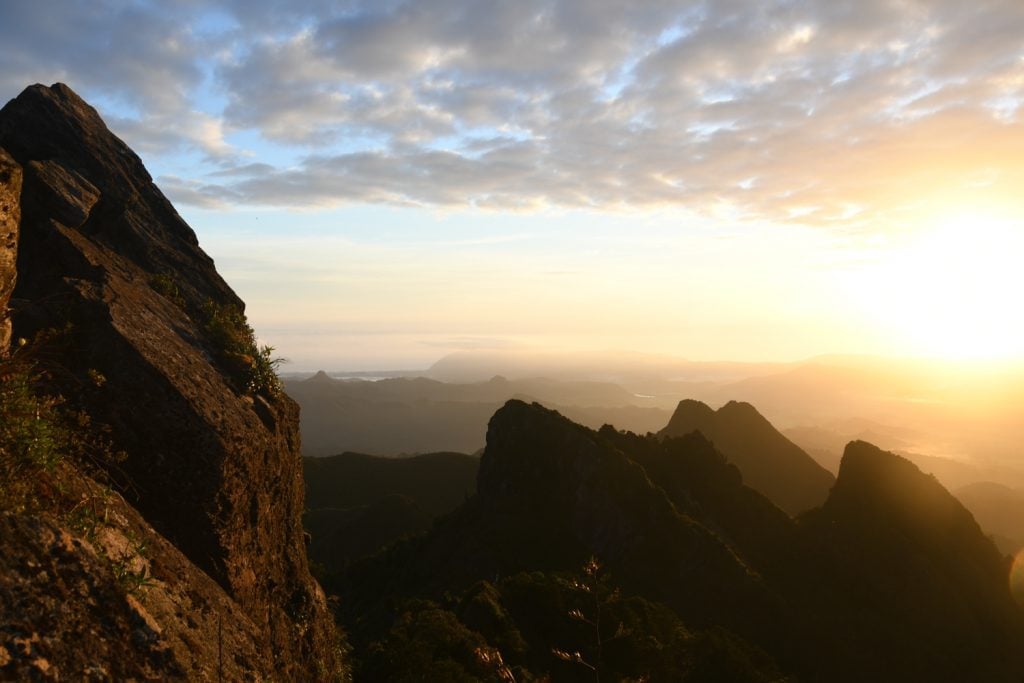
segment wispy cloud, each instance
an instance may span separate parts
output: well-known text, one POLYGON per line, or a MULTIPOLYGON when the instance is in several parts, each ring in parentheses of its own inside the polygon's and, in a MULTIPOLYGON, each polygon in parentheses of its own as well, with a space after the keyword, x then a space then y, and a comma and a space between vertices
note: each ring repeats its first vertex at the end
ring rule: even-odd
POLYGON ((449 207, 468 206, 527 209, 546 206, 614 208, 678 205, 706 213, 843 226, 891 217, 928 194, 976 189, 1007 193, 1024 179, 1024 138, 1019 109, 1024 92, 1024 5, 1018 2, 890 1, 649 2, 419 0, 415 2, 249 2, 140 4, 110 1, 96 4, 62 3, 62 8, 7 2, 0 11, 0 89, 12 96, 30 80, 64 80, 85 94, 96 93, 120 112, 111 122, 129 141, 154 155, 187 147, 207 159, 188 177, 160 179, 173 199, 206 207, 248 204, 287 206, 332 206, 353 202, 449 207), (248 131, 295 152, 288 164, 243 155, 232 135, 248 131))

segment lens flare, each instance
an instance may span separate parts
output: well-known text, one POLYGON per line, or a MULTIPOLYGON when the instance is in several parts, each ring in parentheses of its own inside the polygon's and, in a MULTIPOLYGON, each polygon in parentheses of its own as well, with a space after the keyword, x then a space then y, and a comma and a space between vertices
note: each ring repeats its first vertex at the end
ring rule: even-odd
POLYGON ((1012 566, 1010 574, 1010 585, 1011 591, 1015 599, 1020 606, 1024 608, 1024 549, 1017 553, 1012 566))

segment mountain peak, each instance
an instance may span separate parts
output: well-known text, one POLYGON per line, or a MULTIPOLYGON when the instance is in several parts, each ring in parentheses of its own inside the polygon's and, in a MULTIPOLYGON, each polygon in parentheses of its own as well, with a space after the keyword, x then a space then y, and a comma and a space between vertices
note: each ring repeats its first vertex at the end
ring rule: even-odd
MULTIPOLYGON (((826 503, 803 519, 805 528, 828 540, 839 563, 832 571, 847 575, 860 586, 874 586, 860 594, 861 608, 887 617, 878 621, 876 637, 881 644, 899 635, 918 631, 940 646, 933 649, 947 680, 1012 680, 1010 676, 982 672, 982 666, 994 670, 1005 667, 1019 674, 1024 666, 1019 644, 1024 627, 1024 615, 1013 602, 1008 581, 1009 563, 980 528, 970 513, 932 476, 923 473, 909 460, 859 440, 846 446, 838 477, 826 503)), ((893 679, 909 679, 914 667, 903 652, 895 651, 885 668, 895 672, 904 671, 893 679)), ((865 650, 880 649, 880 645, 863 644, 865 650)))
POLYGON ((730 400, 717 411, 722 414, 741 416, 767 423, 768 421, 752 404, 742 401, 730 400))
MULTIPOLYGON (((43 331, 62 330, 61 342, 47 349, 47 362, 59 368, 47 388, 63 396, 73 409, 89 414, 89 426, 124 459, 110 464, 111 476, 145 520, 203 572, 216 581, 257 625, 263 646, 273 648, 276 672, 285 678, 304 678, 322 662, 332 667, 333 651, 323 646, 334 637, 325 599, 307 569, 301 524, 302 480, 299 468, 298 408, 271 386, 254 384, 258 350, 241 301, 223 280, 191 230, 152 181, 138 156, 108 129, 96 111, 65 85, 29 87, 0 110, 0 144, 23 172, 13 306, 13 334, 30 340, 43 331)), ((4 290, 10 280, 0 267, 4 290)))
POLYGON ((837 485, 837 490, 842 490, 851 485, 851 482, 870 481, 880 481, 896 478, 904 484, 924 475, 917 466, 904 457, 885 451, 870 443, 862 440, 854 440, 847 444, 841 463, 837 485), (838 486, 842 482, 842 489, 838 486))
POLYGON ((49 87, 39 84, 27 88, 3 108, 3 115, 0 119, 0 138, 10 154, 23 163, 25 157, 40 160, 60 158, 85 175, 93 175, 102 168, 106 172, 99 178, 108 181, 101 190, 123 198, 138 189, 139 184, 151 182, 151 178, 137 155, 109 130, 97 111, 63 83, 57 83, 49 87), (127 183, 127 186, 118 187, 117 183, 127 183))
MULTIPOLYGON (((685 399, 680 401, 667 427, 663 431, 671 430, 677 432, 684 428, 694 424, 704 424, 708 421, 714 418, 715 411, 708 405, 698 400, 690 399, 685 399)), ((693 431, 700 428, 689 429, 693 431)))
POLYGON ((716 411, 700 401, 687 399, 680 402, 668 425, 658 435, 664 437, 680 437, 695 431, 701 432, 740 470, 747 485, 762 493, 778 506, 791 514, 797 514, 822 504, 835 478, 795 444, 775 429, 773 425, 748 402, 730 401, 716 411))
POLYGON ((243 303, 217 273, 209 256, 199 248, 196 235, 157 187, 139 157, 107 127, 98 112, 67 86, 59 83, 49 87, 38 85, 31 86, 0 109, 0 145, 23 167, 25 188, 23 210, 25 224, 55 220, 89 237, 90 241, 126 258, 152 275, 175 274, 177 288, 190 309, 197 310, 209 299, 243 309, 243 303))
POLYGON ((830 514, 855 516, 859 519, 885 520, 887 525, 930 534, 938 533, 945 537, 957 537, 968 540, 975 545, 990 545, 970 512, 931 475, 927 475, 907 459, 863 441, 852 441, 845 449, 838 477, 824 509, 830 514))

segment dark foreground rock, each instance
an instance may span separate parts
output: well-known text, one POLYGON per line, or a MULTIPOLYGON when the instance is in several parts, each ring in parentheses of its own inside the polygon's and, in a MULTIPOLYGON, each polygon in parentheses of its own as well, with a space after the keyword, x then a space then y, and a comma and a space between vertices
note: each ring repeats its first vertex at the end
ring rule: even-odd
POLYGON ((90 427, 110 442, 110 450, 125 453, 123 463, 100 463, 106 475, 151 528, 218 584, 254 628, 254 670, 286 680, 323 680, 339 669, 333 623, 322 591, 309 574, 301 524, 303 493, 297 406, 256 370, 261 368, 240 300, 217 273, 194 234, 155 185, 138 157, 106 127, 96 112, 65 85, 32 86, 0 110, 0 143, 24 171, 16 287, 12 301, 15 335, 35 340, 51 372, 51 388, 91 418, 90 427), (253 347, 238 350, 239 339, 253 347))
POLYGON ((20 199, 22 180, 22 172, 20 166, 0 147, 0 356, 5 355, 10 345, 11 326, 8 311, 8 305, 16 279, 16 263, 18 231, 20 220, 20 199))

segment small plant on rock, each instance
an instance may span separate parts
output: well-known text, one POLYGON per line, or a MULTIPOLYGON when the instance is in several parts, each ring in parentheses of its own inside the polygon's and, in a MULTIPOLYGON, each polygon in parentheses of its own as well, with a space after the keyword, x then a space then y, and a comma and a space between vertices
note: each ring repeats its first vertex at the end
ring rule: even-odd
POLYGON ((203 307, 204 329, 216 348, 219 358, 234 381, 244 390, 256 394, 275 396, 281 392, 281 384, 276 372, 278 367, 284 360, 273 356, 274 347, 257 344, 254 332, 241 308, 233 305, 221 305, 208 299, 203 307))

